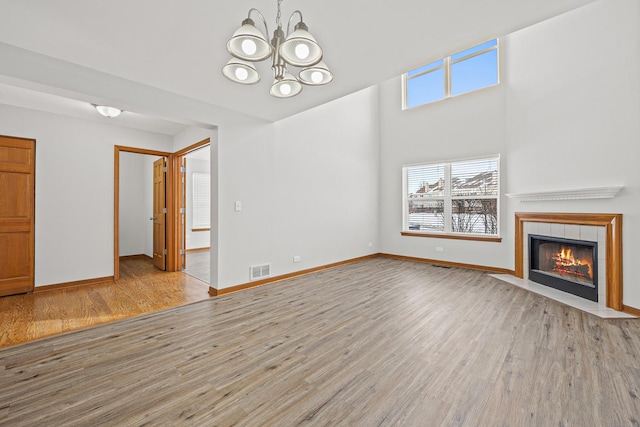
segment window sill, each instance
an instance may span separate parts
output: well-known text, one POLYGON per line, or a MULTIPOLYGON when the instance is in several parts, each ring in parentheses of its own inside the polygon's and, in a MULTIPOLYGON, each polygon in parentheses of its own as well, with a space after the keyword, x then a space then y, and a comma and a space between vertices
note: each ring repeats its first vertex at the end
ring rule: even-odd
POLYGON ((195 232, 210 231, 210 228, 192 228, 192 230, 190 231, 195 232))
POLYGON ((404 236, 417 237, 438 238, 457 240, 481 241, 488 242, 501 242, 502 238, 498 236, 483 236, 479 235, 459 234, 436 233, 422 232, 416 232, 402 231, 400 235, 404 236))

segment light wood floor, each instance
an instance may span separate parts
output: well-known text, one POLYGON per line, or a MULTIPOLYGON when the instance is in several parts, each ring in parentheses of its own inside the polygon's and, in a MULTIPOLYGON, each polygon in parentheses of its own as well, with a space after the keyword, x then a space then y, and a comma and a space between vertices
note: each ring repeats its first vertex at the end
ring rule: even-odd
POLYGON ((186 255, 186 262, 187 268, 183 270, 185 273, 190 275, 207 283, 210 283, 210 276, 211 272, 210 265, 210 250, 203 250, 205 251, 187 252, 186 255))
POLYGON ((640 321, 601 319, 500 281, 478 271, 442 268, 405 261, 375 258, 164 311, 0 350, 0 425, 47 425, 288 426, 304 424, 330 426, 637 426, 640 422, 640 321))
POLYGON ((0 348, 108 322, 174 307, 209 298, 207 284, 181 272, 169 273, 155 269, 148 258, 123 258, 120 263, 121 275, 119 281, 94 285, 5 297, 0 297, 0 348))

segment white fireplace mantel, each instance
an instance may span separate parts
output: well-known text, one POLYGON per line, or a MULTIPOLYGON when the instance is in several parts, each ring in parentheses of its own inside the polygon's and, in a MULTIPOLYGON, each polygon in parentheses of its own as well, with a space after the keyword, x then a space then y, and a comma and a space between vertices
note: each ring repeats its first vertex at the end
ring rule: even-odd
POLYGON ((522 202, 537 201, 569 200, 592 199, 614 198, 624 187, 622 186, 616 186, 612 187, 603 187, 585 188, 542 192, 520 193, 509 193, 505 195, 510 198, 517 199, 522 202))

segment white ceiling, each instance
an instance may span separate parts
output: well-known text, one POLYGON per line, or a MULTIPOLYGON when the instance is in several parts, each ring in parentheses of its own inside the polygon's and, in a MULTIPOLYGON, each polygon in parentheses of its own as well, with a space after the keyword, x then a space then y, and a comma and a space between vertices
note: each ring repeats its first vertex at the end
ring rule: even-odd
POLYGON ((230 57, 225 48, 226 42, 253 6, 266 16, 270 32, 274 31, 277 0, 238 0, 225 2, 209 0, 116 0, 104 1, 72 0, 0 0, 0 88, 0 103, 24 106, 55 104, 55 97, 85 102, 98 100, 157 119, 158 132, 173 134, 189 124, 218 125, 226 114, 238 112, 264 120, 275 121, 400 75, 406 70, 498 36, 504 35, 588 3, 594 0, 399 0, 392 2, 356 0, 284 0, 282 4, 284 27, 292 11, 300 9, 311 32, 323 48, 325 61, 334 73, 334 81, 327 86, 305 87, 299 96, 289 99, 276 99, 267 94, 272 80, 268 60, 257 65, 263 77, 258 85, 244 86, 227 81, 219 71, 230 57), (40 99, 33 92, 44 92, 54 96, 40 99), (18 87, 25 89, 25 99, 21 101, 18 87), (196 117, 198 109, 207 113, 196 117))

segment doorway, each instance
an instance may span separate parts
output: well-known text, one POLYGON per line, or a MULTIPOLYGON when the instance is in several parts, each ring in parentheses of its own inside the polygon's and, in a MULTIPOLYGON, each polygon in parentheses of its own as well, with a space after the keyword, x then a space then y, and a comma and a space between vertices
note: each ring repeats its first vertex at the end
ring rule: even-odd
MULTIPOLYGON (((150 158, 154 156, 156 161, 160 158, 165 158, 164 183, 165 206, 163 210, 165 237, 164 248, 157 247, 155 252, 163 251, 165 271, 184 271, 188 261, 192 258, 191 266, 204 271, 195 277, 210 284, 210 249, 210 245, 195 247, 187 246, 187 210, 190 205, 187 201, 187 173, 186 166, 190 156, 194 160, 204 160, 203 153, 195 153, 200 149, 207 146, 210 151, 210 137, 174 153, 130 147, 115 146, 114 163, 114 280, 118 280, 120 276, 120 191, 125 191, 120 182, 120 175, 121 153, 128 153, 140 154, 150 158), (188 257, 187 253, 197 253, 202 253, 188 257)), ((147 217, 149 221, 156 222, 155 213, 147 217)), ((200 233, 211 230, 200 230, 196 228, 195 232, 200 233)), ((206 154, 209 163, 210 165, 210 154, 206 154)))
POLYGON ((177 271, 177 266, 173 259, 175 248, 175 239, 172 227, 168 227, 175 217, 173 206, 172 153, 129 147, 115 146, 114 165, 114 281, 120 278, 120 256, 148 257, 158 269, 169 271, 177 271))
POLYGON ((206 139, 175 153, 174 161, 179 171, 178 207, 180 228, 179 233, 179 264, 182 271, 187 274, 210 284, 211 277, 211 210, 211 177, 210 173, 211 167, 210 140, 206 139))

